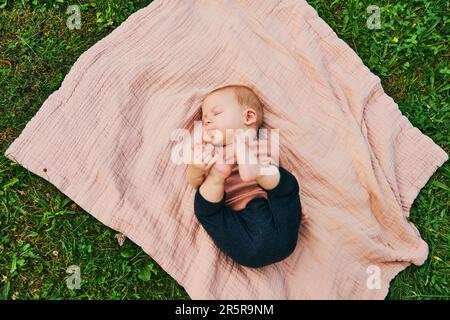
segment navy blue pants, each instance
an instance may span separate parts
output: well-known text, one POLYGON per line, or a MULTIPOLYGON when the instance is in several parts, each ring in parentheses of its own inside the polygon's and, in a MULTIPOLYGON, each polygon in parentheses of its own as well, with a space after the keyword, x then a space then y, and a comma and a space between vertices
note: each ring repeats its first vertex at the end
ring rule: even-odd
POLYGON ((226 193, 220 202, 210 202, 203 197, 197 188, 194 204, 194 211, 199 221, 218 247, 236 262, 247 267, 256 268, 265 266, 283 260, 293 252, 297 244, 299 228, 302 215, 299 193, 299 186, 295 176, 280 166, 280 180, 277 186, 271 190, 264 189, 267 193, 268 199, 260 197, 250 200, 244 209, 235 211, 225 205, 226 193))

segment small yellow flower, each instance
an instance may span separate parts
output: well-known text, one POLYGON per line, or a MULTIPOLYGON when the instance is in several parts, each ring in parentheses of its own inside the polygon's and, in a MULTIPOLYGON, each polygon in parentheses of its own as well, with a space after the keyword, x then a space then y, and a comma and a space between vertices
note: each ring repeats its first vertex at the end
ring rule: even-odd
POLYGON ((398 43, 398 39, 399 41, 398 37, 395 37, 391 40, 395 43, 398 43))

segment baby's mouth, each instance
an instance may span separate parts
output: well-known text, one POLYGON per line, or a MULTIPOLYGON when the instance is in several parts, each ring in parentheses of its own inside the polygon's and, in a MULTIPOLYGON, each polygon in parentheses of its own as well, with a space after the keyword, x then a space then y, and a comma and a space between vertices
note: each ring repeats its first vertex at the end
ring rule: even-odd
POLYGON ((214 141, 217 129, 207 129, 206 132, 207 135, 210 139, 210 143, 215 147, 222 147, 222 144, 214 141))
POLYGON ((203 131, 203 140, 209 143, 213 143, 212 142, 214 138, 214 135, 215 129, 208 129, 204 128, 203 131))

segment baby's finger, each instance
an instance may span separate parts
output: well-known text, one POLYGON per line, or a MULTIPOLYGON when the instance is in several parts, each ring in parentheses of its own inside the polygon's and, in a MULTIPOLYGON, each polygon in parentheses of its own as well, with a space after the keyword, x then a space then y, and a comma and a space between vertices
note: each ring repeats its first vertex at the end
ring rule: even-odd
POLYGON ((214 149, 214 145, 210 143, 208 143, 207 145, 206 143, 205 150, 208 152, 212 152, 214 149))
POLYGON ((267 146, 262 146, 261 144, 258 148, 258 155, 261 157, 269 157, 270 155, 270 149, 267 148, 267 146))
POLYGON ((218 157, 218 155, 214 155, 207 165, 205 169, 208 170, 215 164, 218 157))
POLYGON ((200 164, 202 161, 201 154, 198 150, 198 149, 195 148, 191 150, 191 163, 196 164, 200 164))
POLYGON ((204 151, 203 156, 206 157, 206 155, 211 154, 212 154, 214 150, 214 146, 210 144, 207 144, 204 149, 204 151))
POLYGON ((202 159, 204 159, 208 156, 212 155, 212 152, 208 151, 204 151, 202 155, 202 159))
POLYGON ((267 165, 271 164, 271 158, 265 155, 259 154, 258 161, 259 163, 263 165, 267 165))
POLYGON ((260 147, 264 147, 269 146, 269 142, 267 140, 261 139, 258 143, 260 147))
POLYGON ((205 164, 209 163, 210 159, 211 161, 212 156, 213 155, 209 154, 205 156, 203 162, 205 164))

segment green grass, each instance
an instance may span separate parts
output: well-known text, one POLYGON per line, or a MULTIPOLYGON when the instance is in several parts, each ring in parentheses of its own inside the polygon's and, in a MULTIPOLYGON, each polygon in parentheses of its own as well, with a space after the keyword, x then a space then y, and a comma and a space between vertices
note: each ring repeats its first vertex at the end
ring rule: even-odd
MULTIPOLYGON (((151 1, 119 1, 0 0, 0 268, 0 299, 189 299, 184 289, 137 246, 128 240, 120 247, 115 238, 116 232, 103 225, 77 206, 51 184, 3 157, 4 152, 38 110, 49 95, 57 89, 75 61, 82 53, 113 30, 132 13, 146 5, 151 1), (69 30, 65 24, 68 16, 65 11, 69 4, 82 4, 82 29, 69 30), (73 264, 81 266, 81 290, 68 290, 65 282, 67 267, 73 264)), ((449 107, 448 18, 446 14, 449 10, 447 1, 404 1, 403 5, 394 1, 331 1, 315 0, 310 3, 339 36, 355 50, 367 66, 382 79, 383 88, 398 104, 402 112, 412 123, 449 153, 449 107), (377 4, 381 10, 381 30, 369 30, 366 26, 367 6, 377 4)), ((420 193, 411 210, 411 219, 431 248, 429 258, 422 267, 410 266, 392 281, 388 299, 450 299, 450 241, 449 192, 450 167, 447 162, 433 176, 420 193)))

